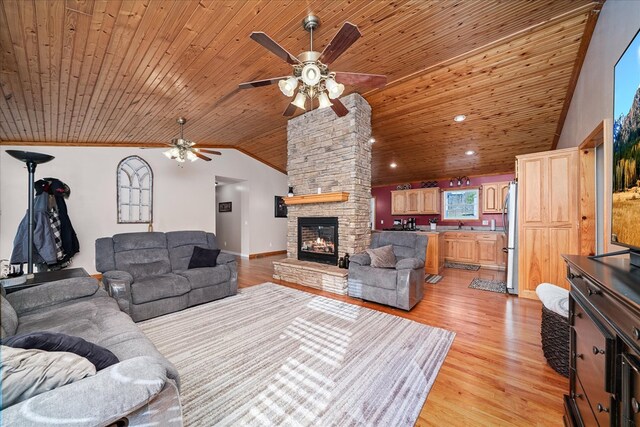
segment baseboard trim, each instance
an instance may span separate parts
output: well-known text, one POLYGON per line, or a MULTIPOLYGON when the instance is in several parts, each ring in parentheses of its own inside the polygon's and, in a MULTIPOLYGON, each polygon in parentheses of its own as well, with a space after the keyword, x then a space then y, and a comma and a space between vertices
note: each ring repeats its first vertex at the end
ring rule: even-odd
POLYGON ((249 259, 253 259, 278 255, 286 254, 288 250, 282 250, 278 251, 275 251, 259 253, 251 254, 249 255, 249 259))

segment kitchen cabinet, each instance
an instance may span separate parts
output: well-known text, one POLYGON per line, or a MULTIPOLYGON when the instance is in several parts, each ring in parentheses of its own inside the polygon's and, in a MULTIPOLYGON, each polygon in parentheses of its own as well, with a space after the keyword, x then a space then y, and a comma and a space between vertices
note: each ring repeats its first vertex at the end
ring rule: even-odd
POLYGON ((444 233, 444 240, 445 258, 447 261, 481 265, 483 267, 493 269, 504 269, 506 264, 506 255, 503 251, 505 241, 503 233, 497 232, 456 232, 452 231, 444 233))
POLYGON ((432 214, 438 214, 440 211, 440 193, 438 188, 420 188, 422 189, 399 190, 391 192, 391 215, 409 215, 432 214))
POLYGON ((444 240, 440 234, 436 232, 434 233, 425 232, 420 234, 426 234, 428 238, 425 266, 425 273, 430 274, 439 274, 444 266, 444 240))
POLYGON ((500 182, 496 183, 481 184, 482 194, 482 213, 494 213, 496 214, 503 212, 504 202, 508 193, 509 187, 509 182, 500 182))
POLYGON ((406 209, 406 191, 391 191, 391 207, 392 205, 391 211, 392 215, 400 215, 405 213, 406 209))
POLYGON ((536 299, 535 289, 539 284, 546 282, 568 289, 568 283, 565 279, 566 267, 561 257, 562 254, 579 254, 579 236, 578 229, 580 222, 578 217, 579 193, 576 189, 578 182, 578 148, 560 150, 517 156, 518 186, 518 239, 521 250, 518 259, 518 272, 519 296, 536 299))

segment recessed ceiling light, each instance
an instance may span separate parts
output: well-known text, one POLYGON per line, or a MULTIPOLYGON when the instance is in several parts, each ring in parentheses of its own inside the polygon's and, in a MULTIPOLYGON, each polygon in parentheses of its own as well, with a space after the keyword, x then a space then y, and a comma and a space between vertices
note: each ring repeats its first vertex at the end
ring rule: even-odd
POLYGON ((396 168, 397 166, 398 165, 394 162, 393 161, 390 165, 391 168, 396 168))
POLYGON ((369 143, 373 144, 376 141, 375 138, 371 137, 369 140, 369 143))
POLYGON ((469 150, 464 153, 469 156, 476 154, 475 153, 475 151, 471 150, 469 150))
POLYGON ((456 122, 461 122, 465 120, 466 118, 466 116, 462 114, 454 116, 453 120, 456 122))

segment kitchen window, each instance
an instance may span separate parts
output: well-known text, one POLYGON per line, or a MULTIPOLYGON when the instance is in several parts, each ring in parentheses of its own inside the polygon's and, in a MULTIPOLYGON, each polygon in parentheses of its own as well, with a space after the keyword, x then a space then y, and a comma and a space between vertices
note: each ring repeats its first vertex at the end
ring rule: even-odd
POLYGON ((443 193, 443 220, 479 220, 479 189, 468 189, 446 190, 443 193))

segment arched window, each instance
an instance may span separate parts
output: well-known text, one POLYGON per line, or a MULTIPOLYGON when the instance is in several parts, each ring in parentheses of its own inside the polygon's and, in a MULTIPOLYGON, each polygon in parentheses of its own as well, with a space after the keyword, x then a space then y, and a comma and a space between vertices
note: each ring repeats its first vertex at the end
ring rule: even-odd
POLYGON ((152 213, 153 191, 153 174, 151 169, 147 162, 140 157, 135 155, 124 158, 118 165, 117 172, 117 194, 118 216, 118 223, 152 223, 153 219, 152 213))

